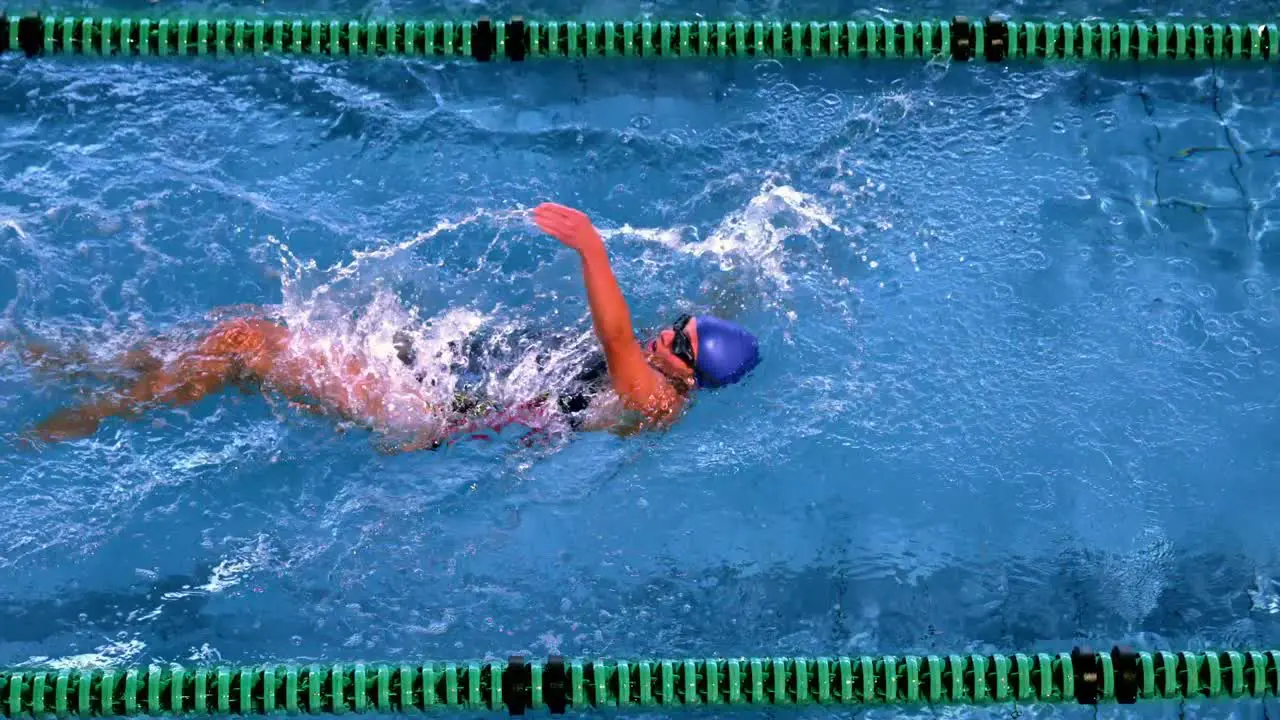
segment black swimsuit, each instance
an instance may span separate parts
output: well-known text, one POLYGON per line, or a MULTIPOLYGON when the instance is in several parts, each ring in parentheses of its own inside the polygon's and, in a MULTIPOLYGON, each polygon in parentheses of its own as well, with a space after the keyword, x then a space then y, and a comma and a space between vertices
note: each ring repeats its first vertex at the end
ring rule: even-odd
POLYGON ((570 424, 575 425, 575 418, 581 419, 581 414, 588 409, 592 401, 598 394, 609 386, 609 379, 606 360, 602 352, 594 352, 589 364, 572 380, 566 392, 558 396, 558 408, 570 418, 570 424))
MULTIPOLYGON (((585 367, 577 374, 557 397, 557 406, 573 430, 580 429, 586 418, 586 412, 596 396, 609 387, 609 379, 606 361, 602 351, 593 350, 585 367)), ((474 417, 481 416, 498 408, 476 391, 461 388, 455 395, 451 408, 454 413, 474 417)), ((406 333, 397 332, 394 339, 397 355, 401 362, 411 369, 416 366, 416 353, 411 336, 406 333)), ((478 354, 472 350, 479 344, 474 340, 466 355, 473 363, 478 354)), ((420 383, 425 379, 425 373, 419 372, 417 378, 420 383)))

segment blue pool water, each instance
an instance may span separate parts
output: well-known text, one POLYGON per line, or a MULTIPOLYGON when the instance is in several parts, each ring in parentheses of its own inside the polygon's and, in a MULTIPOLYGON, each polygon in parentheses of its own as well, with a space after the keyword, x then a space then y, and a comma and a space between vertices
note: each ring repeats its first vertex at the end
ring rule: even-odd
MULTIPOLYGON (((582 207, 600 224, 638 324, 651 326, 694 307, 732 313, 760 332, 766 361, 743 386, 704 396, 671 433, 627 440, 598 434, 526 449, 509 437, 437 453, 379 456, 366 435, 236 392, 133 423, 109 422, 96 437, 32 453, 6 443, 93 384, 33 372, 5 354, 0 374, 0 665, 336 659, 475 659, 516 653, 609 656, 1044 651, 1128 641, 1144 649, 1273 646, 1280 641, 1277 408, 1280 391, 1280 140, 1271 121, 1278 88, 1272 69, 1050 65, 1001 68, 911 63, 554 63, 513 66, 279 60, 28 61, 0 58, 0 325, 106 354, 146 335, 192 336, 215 306, 257 302, 318 324, 337 342, 377 345, 415 313, 437 338, 477 325, 586 331, 588 316, 574 258, 528 225, 524 211, 545 199, 582 207)), ((1174 7, 999 6, 1023 16, 1166 13, 1174 7)), ((699 11, 802 14, 813 8, 756 4, 699 11)), ((329 4, 324 8, 408 15, 420 6, 329 4)), ((937 3, 891 9, 887 15, 952 14, 937 3)), ((448 11, 505 13, 515 6, 465 4, 448 11)), ((615 3, 595 12, 616 17, 635 10, 615 3)), ((672 15, 675 6, 645 3, 641 11, 672 15)), ((1259 703, 1211 711, 1260 714, 1259 703)), ((582 8, 561 5, 548 16, 582 15, 582 8)))

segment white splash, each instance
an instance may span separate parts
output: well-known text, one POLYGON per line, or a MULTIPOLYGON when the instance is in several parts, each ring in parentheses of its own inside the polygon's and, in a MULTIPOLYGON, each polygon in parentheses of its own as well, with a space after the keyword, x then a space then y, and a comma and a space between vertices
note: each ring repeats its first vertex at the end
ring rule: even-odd
POLYGON ((27 664, 55 670, 82 670, 106 667, 117 667, 125 665, 141 654, 146 647, 145 643, 135 638, 133 639, 113 641, 97 648, 94 652, 80 654, 51 659, 44 657, 33 657, 28 659, 27 664))
POLYGON ((268 242, 278 247, 282 269, 282 286, 285 308, 292 324, 306 324, 310 319, 310 310, 321 297, 330 294, 335 286, 358 277, 360 270, 369 261, 388 259, 410 250, 447 232, 451 232, 479 219, 485 213, 477 212, 458 220, 441 219, 431 228, 401 242, 383 245, 367 250, 356 250, 351 253, 351 259, 320 271, 314 260, 303 260, 296 256, 287 245, 274 237, 268 237, 268 242), (307 292, 303 280, 314 274, 326 279, 307 292))
POLYGON ((1251 611, 1268 614, 1275 614, 1280 613, 1280 583, 1260 573, 1256 578, 1256 588, 1247 590, 1251 601, 1251 611))
POLYGON ((13 230, 17 237, 25 243, 28 241, 28 235, 17 221, 12 219, 6 218, 0 222, 0 228, 7 228, 13 230))
POLYGON ((196 589, 211 593, 217 593, 240 584, 241 578, 255 567, 254 561, 249 558, 240 558, 233 560, 222 560, 214 569, 208 581, 196 589))
POLYGON ((513 407, 550 389, 559 375, 569 375, 581 353, 576 352, 588 336, 561 348, 548 348, 535 339, 514 342, 520 318, 503 318, 503 308, 456 306, 428 312, 406 303, 384 280, 397 273, 397 260, 413 249, 477 222, 496 228, 494 243, 502 240, 504 230, 529 224, 528 211, 518 210, 478 210, 460 219, 443 219, 409 239, 352 252, 348 258, 322 270, 315 261, 298 257, 285 243, 269 238, 280 254, 283 303, 278 310, 292 332, 291 350, 315 359, 317 371, 311 382, 326 383, 325 397, 341 397, 351 412, 374 401, 379 404, 378 419, 361 417, 385 432, 416 434, 435 428, 450 433, 458 420, 451 409, 464 381, 483 385, 482 394, 500 406, 513 407), (476 369, 472 352, 501 354, 503 362, 481 362, 483 376, 462 376, 467 368, 476 369), (359 368, 359 375, 372 381, 363 387, 377 401, 345 391, 351 387, 351 368, 359 368), (413 358, 408 365, 400 356, 407 339, 413 358), (341 376, 342 383, 323 379, 341 376))
POLYGON ((166 592, 162 596, 162 606, 156 610, 157 616, 165 603, 194 595, 207 595, 217 593, 239 585, 243 577, 253 571, 267 566, 273 558, 270 540, 265 534, 261 534, 229 557, 225 557, 215 566, 206 582, 195 587, 185 586, 182 590, 166 592))
POLYGON ((750 199, 745 207, 726 216, 706 239, 687 242, 685 238, 691 228, 647 229, 625 226, 606 234, 631 236, 697 257, 709 254, 715 256, 722 270, 732 271, 742 264, 761 272, 785 291, 790 288, 790 278, 785 269, 787 258, 785 242, 792 237, 809 237, 819 227, 844 232, 834 219, 834 213, 815 197, 770 178, 763 185, 759 193, 750 199))
POLYGON ((222 662, 223 658, 218 650, 207 643, 203 643, 199 648, 192 648, 186 659, 190 661, 210 665, 222 662))

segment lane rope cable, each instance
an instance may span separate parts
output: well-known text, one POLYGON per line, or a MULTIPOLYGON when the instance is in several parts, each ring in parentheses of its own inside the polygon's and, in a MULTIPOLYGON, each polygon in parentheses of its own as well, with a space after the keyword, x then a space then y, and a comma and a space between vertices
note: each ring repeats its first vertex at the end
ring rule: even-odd
POLYGON ((994 16, 983 19, 780 21, 538 21, 518 17, 508 20, 355 20, 292 18, 197 18, 129 16, 82 16, 58 13, 13 15, 0 11, 0 52, 20 52, 31 58, 42 55, 133 56, 192 56, 291 55, 337 57, 395 56, 470 59, 481 62, 587 58, 754 58, 899 59, 1004 62, 1023 60, 1275 62, 1280 53, 1277 22, 1068 21, 1064 22, 1016 21, 994 16))
POLYGON ((167 714, 232 715, 371 713, 505 711, 514 717, 533 710, 563 715, 568 709, 648 709, 733 707, 786 709, 819 706, 963 705, 1022 703, 1134 704, 1139 701, 1274 698, 1280 689, 1280 651, 1140 652, 1118 645, 1108 653, 1081 647, 1057 654, 887 656, 835 657, 692 658, 667 660, 570 660, 557 656, 533 663, 520 656, 489 662, 275 664, 189 668, 171 666, 0 670, 0 718, 107 717, 167 714))

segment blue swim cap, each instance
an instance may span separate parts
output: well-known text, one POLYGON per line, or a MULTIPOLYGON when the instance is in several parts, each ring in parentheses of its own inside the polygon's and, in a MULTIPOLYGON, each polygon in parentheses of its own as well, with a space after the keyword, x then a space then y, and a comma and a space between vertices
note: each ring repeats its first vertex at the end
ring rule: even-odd
POLYGON ((710 388, 720 387, 738 382, 759 363, 760 357, 756 337, 742 326, 713 316, 702 315, 696 317, 696 329, 698 340, 695 373, 698 386, 710 388))

